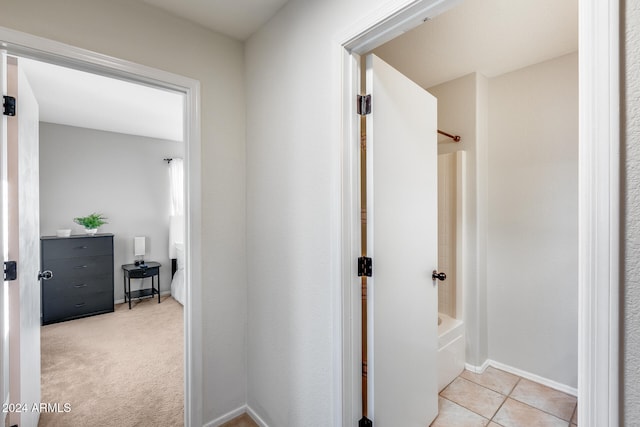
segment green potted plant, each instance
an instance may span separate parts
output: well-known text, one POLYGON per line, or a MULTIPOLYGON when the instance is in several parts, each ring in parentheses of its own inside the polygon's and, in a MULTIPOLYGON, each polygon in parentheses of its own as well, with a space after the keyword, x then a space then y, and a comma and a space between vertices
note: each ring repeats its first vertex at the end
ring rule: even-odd
POLYGON ((87 234, 96 234, 98 228, 103 225, 107 223, 106 218, 101 214, 93 213, 89 215, 84 217, 78 217, 74 218, 74 222, 84 227, 87 234))

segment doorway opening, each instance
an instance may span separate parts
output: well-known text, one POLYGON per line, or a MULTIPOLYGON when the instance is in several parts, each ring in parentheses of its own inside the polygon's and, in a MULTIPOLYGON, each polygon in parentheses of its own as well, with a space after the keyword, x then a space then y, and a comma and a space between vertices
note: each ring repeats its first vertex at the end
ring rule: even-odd
MULTIPOLYGON (((198 301, 201 287, 199 270, 201 254, 199 240, 200 230, 198 209, 194 208, 199 202, 199 192, 200 172, 198 159, 200 150, 198 105, 199 101, 199 83, 194 80, 158 70, 119 60, 25 34, 0 28, 0 38, 3 47, 8 55, 36 60, 98 75, 110 77, 144 86, 180 94, 185 99, 181 113, 184 124, 180 132, 184 141, 184 149, 180 156, 184 158, 184 209, 185 215, 184 250, 185 283, 184 314, 183 318, 184 328, 182 370, 184 374, 184 426, 199 425, 201 417, 198 409, 200 405, 201 375, 200 332, 201 326, 199 306, 191 301, 198 301)), ((169 153, 158 154, 157 164, 167 173, 167 165, 163 160, 169 153)), ((159 241, 147 242, 147 249, 150 243, 160 251, 160 246, 167 246, 159 241)), ((116 279, 114 285, 116 290, 122 290, 122 282, 116 279)), ((133 260, 133 239, 131 239, 131 256, 133 260)), ((161 292, 165 293, 166 287, 162 286, 161 292)), ((168 188, 164 193, 168 199, 168 188)))
POLYGON ((155 396, 157 401, 166 400, 164 419, 176 425, 183 425, 183 313, 172 289, 184 271, 172 272, 171 264, 176 261, 175 244, 169 240, 171 226, 183 245, 183 225, 171 220, 184 218, 184 206, 180 202, 179 215, 171 210, 170 170, 184 158, 183 95, 28 59, 18 57, 18 65, 32 88, 40 110, 39 141, 40 163, 40 232, 42 248, 42 271, 51 270, 54 277, 41 283, 41 402, 69 402, 70 410, 64 413, 40 413, 40 426, 64 420, 69 424, 78 424, 73 420, 91 415, 101 425, 113 415, 115 396, 124 397, 130 412, 151 421, 162 414, 153 404, 135 408, 147 396, 155 396), (95 211, 106 217, 106 223, 90 238, 72 219, 95 211), (103 356, 88 364, 80 363, 75 354, 94 355, 98 347, 103 356), (77 386, 80 377, 85 387, 102 390, 99 401, 77 386), (78 253, 62 249, 71 241, 89 248, 78 253), (112 241, 113 251, 91 247, 107 239, 112 241), (70 237, 58 237, 59 229, 72 231, 70 237), (156 370, 149 369, 149 360, 156 358, 156 370), (164 158, 176 158, 168 166, 164 158), (76 265, 88 265, 83 269, 75 270, 76 265), (65 98, 64 105, 55 104, 65 98))
MULTIPOLYGON (((617 323, 617 241, 618 184, 616 120, 611 118, 618 115, 615 104, 617 75, 604 70, 618 69, 616 46, 618 42, 617 24, 607 21, 607 16, 617 16, 617 2, 613 1, 607 5, 585 4, 579 19, 580 56, 579 60, 580 86, 580 133, 579 183, 580 187, 579 214, 579 318, 578 387, 581 423, 596 423, 595 419, 614 426, 617 422, 617 323), (608 250, 597 253, 598 241, 612 242, 608 250), (607 302, 605 311, 594 303, 596 296, 607 302), (598 379, 607 384, 597 390, 593 386, 598 379), (597 330, 607 331, 606 338, 593 333, 597 330), (612 13, 602 18, 600 7, 612 13), (598 350, 597 342, 608 350, 598 350), (595 135, 605 136, 604 142, 595 135), (601 224, 594 222, 595 218, 602 220, 601 224)), ((436 16, 460 2, 425 2, 405 7, 398 2, 395 12, 382 12, 349 33, 354 35, 344 40, 343 45, 344 116, 344 155, 346 159, 344 172, 345 194, 356 195, 358 188, 350 185, 358 167, 353 160, 357 153, 348 145, 359 140, 356 132, 355 109, 351 100, 357 92, 360 74, 359 57, 412 28, 436 16)), ((343 347, 345 424, 358 419, 358 403, 360 398, 356 373, 359 369, 357 353, 358 329, 345 329, 345 338, 343 347)), ((346 195, 342 200, 346 208, 343 223, 348 231, 345 247, 353 249, 353 234, 357 234, 356 221, 349 199, 346 195)), ((343 298, 345 310, 353 318, 357 318, 358 308, 354 301, 358 297, 351 291, 345 291, 343 298)), ((350 278, 354 274, 350 267, 344 267, 343 281, 345 289, 354 288, 350 278)), ((354 252, 346 250, 344 264, 348 266, 347 257, 353 257, 354 252)), ((348 317, 344 317, 345 325, 349 325, 348 317)))

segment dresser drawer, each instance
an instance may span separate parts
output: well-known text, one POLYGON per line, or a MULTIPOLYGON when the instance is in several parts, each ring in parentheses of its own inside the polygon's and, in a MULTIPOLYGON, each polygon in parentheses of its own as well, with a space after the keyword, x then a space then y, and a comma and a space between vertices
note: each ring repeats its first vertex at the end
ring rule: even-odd
POLYGON ((78 238, 58 239, 42 240, 42 258, 46 260, 79 257, 103 255, 111 255, 113 250, 113 239, 111 235, 106 237, 86 237, 78 238))
POLYGON ((147 268, 130 271, 129 272, 129 278, 133 279, 137 279, 149 277, 156 276, 159 274, 159 267, 150 267, 152 268, 147 268))
POLYGON ((42 296, 43 300, 49 301, 56 298, 70 298, 104 292, 112 292, 113 288, 113 280, 111 275, 105 275, 101 276, 80 278, 71 278, 67 280, 55 278, 47 281, 43 281, 42 286, 42 296))
POLYGON ((94 277, 98 275, 113 274, 113 261, 111 255, 101 256, 55 259, 49 260, 44 260, 42 270, 50 270, 53 274, 53 278, 48 282, 53 283, 60 280, 65 281, 72 279, 76 279, 90 277, 94 277))
POLYGON ((91 293, 84 295, 77 295, 69 297, 62 297, 50 298, 42 308, 42 324, 46 324, 69 320, 90 315, 104 313, 114 311, 113 296, 112 292, 105 291, 103 292, 91 293))

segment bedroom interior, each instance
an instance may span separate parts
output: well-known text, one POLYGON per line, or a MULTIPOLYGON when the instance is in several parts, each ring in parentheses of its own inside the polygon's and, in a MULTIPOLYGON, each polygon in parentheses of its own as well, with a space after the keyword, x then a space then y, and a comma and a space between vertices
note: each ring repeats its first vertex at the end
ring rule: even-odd
MULTIPOLYGON (((80 118, 76 122, 60 114, 60 107, 51 115, 50 88, 72 91, 75 84, 85 91, 73 76, 64 83, 51 80, 51 67, 60 67, 19 58, 40 106, 40 233, 43 245, 60 242, 64 245, 85 248, 91 256, 76 258, 55 247, 50 251, 59 276, 42 282, 41 374, 42 396, 48 396, 48 401, 69 402, 74 408, 73 413, 59 413, 41 418, 40 425, 73 425, 73 417, 91 414, 91 418, 113 420, 113 408, 122 408, 122 400, 127 400, 128 418, 172 420, 172 425, 181 424, 184 417, 183 399, 175 399, 183 394, 184 382, 183 368, 184 338, 183 308, 184 300, 184 223, 182 113, 181 95, 173 94, 171 101, 179 107, 168 111, 180 119, 145 118, 138 114, 119 113, 130 121, 152 120, 151 127, 162 121, 173 126, 171 133, 145 135, 145 130, 110 128, 102 123, 111 119, 103 110, 100 122, 80 118), (99 211, 108 221, 91 238, 72 218, 99 211), (130 290, 126 288, 124 265, 136 264, 137 276, 130 272, 130 290), (61 267, 71 263, 71 270, 78 270, 70 277, 61 267), (98 396, 86 392, 89 386, 100 391, 98 396), (103 285, 100 304, 94 294, 103 285), (44 294, 49 289, 62 290, 60 294, 44 294), (71 229, 71 236, 60 231, 71 229), (53 313, 54 317, 45 318, 46 313, 53 313)), ((96 82, 92 80, 92 106, 108 103, 98 94, 96 82)), ((137 109, 146 109, 149 96, 140 96, 146 103, 131 102, 137 109)), ((114 80, 92 74, 92 79, 114 80)))

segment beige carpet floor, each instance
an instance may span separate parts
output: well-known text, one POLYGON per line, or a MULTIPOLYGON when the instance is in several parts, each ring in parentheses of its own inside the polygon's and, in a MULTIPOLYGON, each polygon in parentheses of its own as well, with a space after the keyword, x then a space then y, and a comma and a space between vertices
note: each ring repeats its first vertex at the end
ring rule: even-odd
POLYGON ((46 326, 41 328, 42 368, 42 402, 63 404, 70 403, 70 412, 43 413, 38 427, 119 427, 136 426, 140 427, 183 426, 184 397, 183 392, 184 379, 183 374, 183 307, 172 298, 166 295, 159 305, 156 299, 140 300, 130 311, 127 304, 116 305, 115 312, 46 326))

